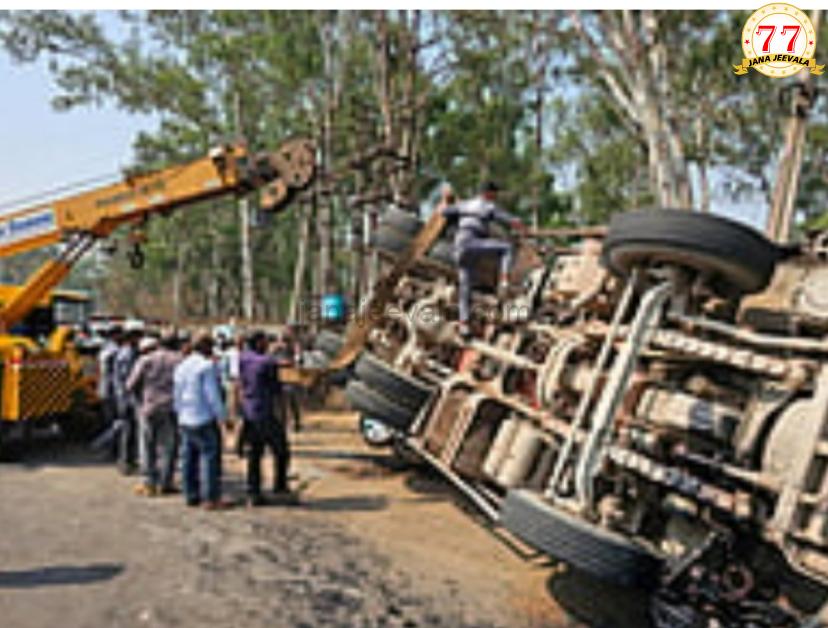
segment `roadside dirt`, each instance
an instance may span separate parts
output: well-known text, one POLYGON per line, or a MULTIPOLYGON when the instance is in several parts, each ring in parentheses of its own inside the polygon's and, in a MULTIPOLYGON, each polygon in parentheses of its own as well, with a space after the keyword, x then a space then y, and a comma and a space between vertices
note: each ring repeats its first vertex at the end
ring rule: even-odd
MULTIPOLYGON (((303 431, 293 435, 294 471, 307 485, 302 505, 211 513, 186 508, 180 496, 149 499, 132 496, 133 478, 122 478, 109 464, 97 463, 81 448, 58 443, 40 443, 19 462, 0 465, 1 532, 0 545, 0 625, 15 628, 157 627, 420 626, 525 628, 588 625, 568 616, 558 601, 594 626, 632 625, 619 619, 618 605, 596 616, 596 590, 541 561, 526 561, 495 537, 438 477, 426 471, 401 470, 385 452, 369 450, 355 432, 356 419, 348 412, 307 413, 303 431)), ((228 496, 241 498, 241 463, 229 453, 225 457, 225 485, 228 496)))

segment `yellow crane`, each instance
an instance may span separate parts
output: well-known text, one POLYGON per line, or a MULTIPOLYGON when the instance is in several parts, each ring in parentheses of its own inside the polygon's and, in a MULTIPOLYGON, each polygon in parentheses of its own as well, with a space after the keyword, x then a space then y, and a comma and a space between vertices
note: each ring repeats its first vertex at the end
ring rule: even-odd
MULTIPOLYGON (((0 308, 0 428, 8 427, 9 422, 24 422, 67 415, 82 381, 80 363, 64 328, 57 328, 45 344, 10 332, 67 277, 73 266, 96 241, 106 238, 121 226, 132 225, 136 234, 149 218, 193 206, 204 200, 259 191, 263 211, 277 211, 286 206, 297 193, 308 186, 315 174, 315 147, 306 139, 294 139, 281 144, 275 151, 251 154, 243 143, 218 146, 199 159, 153 172, 126 177, 123 181, 0 215, 0 259, 53 245, 60 245, 59 253, 36 270, 24 284, 7 290, 0 308)), ((135 237, 129 256, 133 266, 140 266, 143 258, 140 237, 135 237)))

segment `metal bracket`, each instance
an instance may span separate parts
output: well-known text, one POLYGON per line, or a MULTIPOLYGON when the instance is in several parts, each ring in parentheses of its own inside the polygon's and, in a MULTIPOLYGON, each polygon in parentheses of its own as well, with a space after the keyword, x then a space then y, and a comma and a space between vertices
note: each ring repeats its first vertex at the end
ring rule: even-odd
POLYGON ((660 321, 663 306, 673 293, 673 286, 671 282, 664 282, 648 290, 642 298, 626 339, 613 363, 605 386, 591 417, 590 430, 579 457, 575 472, 576 495, 582 506, 586 507, 592 504, 594 496, 593 487, 594 481, 606 457, 606 447, 611 431, 612 423, 626 391, 635 366, 647 339, 647 334, 657 327, 660 321))

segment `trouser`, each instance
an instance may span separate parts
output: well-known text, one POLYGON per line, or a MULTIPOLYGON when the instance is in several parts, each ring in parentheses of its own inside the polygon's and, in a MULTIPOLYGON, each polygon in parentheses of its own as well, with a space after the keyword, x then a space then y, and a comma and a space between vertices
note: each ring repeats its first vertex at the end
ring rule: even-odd
POLYGON ((116 401, 114 397, 102 397, 100 409, 102 414, 104 429, 95 437, 90 446, 93 450, 100 451, 106 450, 113 460, 117 460, 118 455, 120 426, 118 420, 118 409, 116 401))
POLYGON ((292 420, 294 428, 298 432, 301 428, 301 410, 299 402, 299 390, 293 386, 289 385, 282 385, 282 395, 284 406, 284 415, 286 425, 289 421, 288 414, 292 420))
POLYGON ((236 389, 237 385, 235 380, 229 380, 223 383, 224 388, 225 402, 228 416, 227 417, 229 421, 235 421, 238 417, 237 396, 236 389))
POLYGON ((223 476, 223 464, 224 442, 224 438, 222 429, 221 425, 217 422, 213 422, 214 429, 218 445, 218 474, 220 481, 223 476))
POLYGON ((178 441, 175 414, 170 410, 159 410, 146 416, 139 416, 139 430, 140 434, 139 447, 142 474, 146 485, 151 486, 159 486, 163 489, 172 489, 174 485, 174 479, 178 441), (159 448, 161 452, 160 473, 158 456, 159 448))
POLYGON ((101 398, 101 409, 104 422, 108 427, 112 425, 118 420, 118 407, 116 399, 111 396, 101 398))
POLYGON ((468 322, 470 315, 472 282, 474 269, 484 257, 496 255, 500 257, 500 277, 508 275, 511 266, 512 250, 511 244, 501 240, 488 238, 470 239, 463 242, 458 254, 458 296, 459 320, 464 323, 468 322))
POLYGON ((118 422, 119 426, 118 441, 118 453, 117 455, 118 465, 122 472, 126 472, 135 465, 136 459, 136 425, 134 409, 131 405, 125 404, 119 410, 119 415, 118 422))
POLYGON ((274 491, 283 491, 288 489, 287 478, 290 459, 289 445, 287 439, 284 423, 276 419, 265 421, 247 421, 244 429, 247 446, 247 493, 251 496, 259 496, 261 492, 261 460, 266 446, 270 448, 274 456, 274 491))
POLYGON ((198 504, 203 498, 208 501, 218 501, 221 494, 220 471, 220 439, 218 435, 219 431, 215 422, 197 427, 182 426, 180 430, 181 442, 182 474, 182 485, 185 498, 188 504, 198 504))
POLYGON ((243 420, 237 430, 236 437, 234 445, 234 449, 236 453, 239 458, 243 458, 245 454, 246 440, 246 431, 247 421, 243 420))

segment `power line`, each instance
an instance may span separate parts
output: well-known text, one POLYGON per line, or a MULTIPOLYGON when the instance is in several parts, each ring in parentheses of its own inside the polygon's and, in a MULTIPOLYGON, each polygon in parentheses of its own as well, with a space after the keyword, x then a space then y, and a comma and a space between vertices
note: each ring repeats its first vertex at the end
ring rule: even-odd
POLYGON ((83 180, 63 185, 52 189, 6 201, 0 203, 0 212, 4 212, 9 209, 38 202, 57 195, 62 195, 72 191, 98 184, 109 179, 117 179, 117 173, 109 173, 104 175, 100 175, 83 180))

